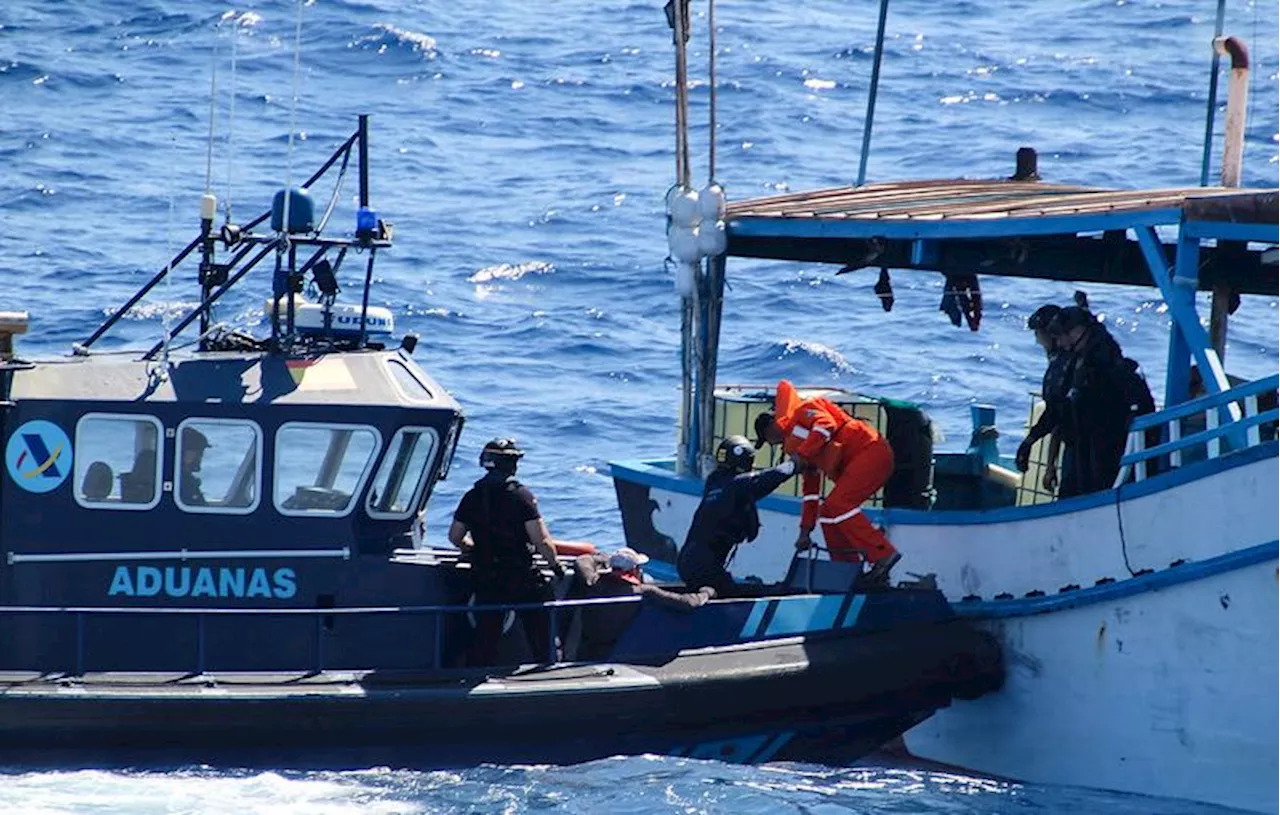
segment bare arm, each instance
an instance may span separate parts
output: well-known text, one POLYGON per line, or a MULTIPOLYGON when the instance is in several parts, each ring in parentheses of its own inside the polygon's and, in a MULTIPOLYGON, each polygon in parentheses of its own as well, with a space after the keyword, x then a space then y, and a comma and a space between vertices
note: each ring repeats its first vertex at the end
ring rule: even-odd
POLYGON ((678 611, 691 611, 704 605, 716 596, 715 590, 710 587, 703 587, 696 592, 686 593, 672 592, 651 584, 646 583, 634 587, 636 594, 653 599, 666 608, 678 611))
POLYGON ((545 558, 557 576, 563 576, 565 572, 558 560, 555 552, 551 544, 551 538, 544 520, 540 517, 525 522, 525 529, 537 552, 545 558))

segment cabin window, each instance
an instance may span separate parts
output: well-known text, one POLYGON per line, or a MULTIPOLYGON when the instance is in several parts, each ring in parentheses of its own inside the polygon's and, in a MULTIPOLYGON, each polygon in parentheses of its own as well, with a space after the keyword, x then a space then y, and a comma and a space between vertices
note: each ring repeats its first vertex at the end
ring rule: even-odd
POLYGON ((255 423, 243 420, 197 418, 186 420, 179 424, 176 436, 174 475, 174 501, 184 511, 198 513, 246 514, 253 512, 259 504, 262 460, 262 432, 255 423))
POLYGON ((91 413, 83 416, 76 426, 74 456, 74 497, 79 504, 88 508, 101 509, 146 510, 157 505, 161 492, 161 458, 157 453, 162 427, 158 419, 148 416, 91 413))
POLYGON ((385 455, 375 477, 367 499, 367 511, 372 518, 406 519, 416 508, 421 498, 427 475, 433 462, 438 444, 438 434, 434 429, 425 427, 406 427, 398 430, 385 455))
POLYGON ((461 418, 457 418, 450 426, 445 442, 443 456, 438 473, 437 478, 442 481, 446 479, 450 470, 456 450, 457 441, 462 424, 461 418))
POLYGON ((405 363, 395 359, 388 359, 387 365, 398 387, 406 397, 414 400, 429 401, 433 399, 433 394, 409 368, 405 363))
POLYGON ((274 499, 276 508, 284 515, 346 515, 355 507, 353 496, 358 495, 368 476, 371 465, 382 441, 377 430, 368 426, 291 422, 283 425, 276 434, 275 457, 274 499))

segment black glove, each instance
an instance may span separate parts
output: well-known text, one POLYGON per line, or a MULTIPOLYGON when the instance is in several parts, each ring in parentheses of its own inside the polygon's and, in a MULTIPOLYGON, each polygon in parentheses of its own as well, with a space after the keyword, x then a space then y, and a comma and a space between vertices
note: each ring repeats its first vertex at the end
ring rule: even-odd
POLYGON ((1031 449, 1034 443, 1032 439, 1026 438, 1018 447, 1015 457, 1015 462, 1017 469, 1021 472, 1026 472, 1029 466, 1029 461, 1031 453, 1031 449))

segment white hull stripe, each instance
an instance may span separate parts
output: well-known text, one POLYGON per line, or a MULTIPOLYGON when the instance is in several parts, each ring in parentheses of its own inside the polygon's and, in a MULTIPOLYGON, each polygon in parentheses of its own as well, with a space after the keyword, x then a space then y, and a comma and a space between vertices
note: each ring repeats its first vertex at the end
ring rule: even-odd
POLYGON ((855 507, 854 509, 835 517, 824 517, 819 519, 819 524, 837 524, 849 519, 860 513, 861 511, 860 507, 855 507))

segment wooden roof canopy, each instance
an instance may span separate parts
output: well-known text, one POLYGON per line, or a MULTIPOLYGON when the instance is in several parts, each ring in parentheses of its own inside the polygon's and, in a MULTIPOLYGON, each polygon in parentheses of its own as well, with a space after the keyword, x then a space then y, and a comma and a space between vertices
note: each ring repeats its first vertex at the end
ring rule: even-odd
POLYGON ((1184 234, 1217 239, 1217 245, 1201 247, 1199 287, 1208 291, 1220 280, 1243 294, 1278 295, 1276 255, 1257 250, 1256 243, 1279 243, 1277 190, 1201 187, 1140 190, 1116 190, 1033 181, 929 180, 834 188, 730 202, 727 211, 729 256, 843 264, 845 271, 867 267, 1000 275, 1081 282, 1153 286, 1141 249, 1126 237, 1126 230, 1144 227, 1180 227, 1184 234))

